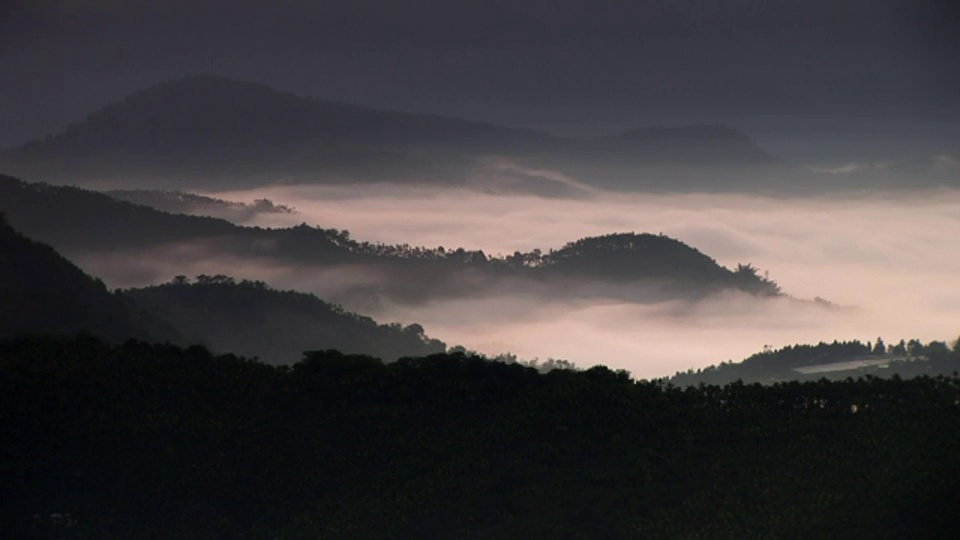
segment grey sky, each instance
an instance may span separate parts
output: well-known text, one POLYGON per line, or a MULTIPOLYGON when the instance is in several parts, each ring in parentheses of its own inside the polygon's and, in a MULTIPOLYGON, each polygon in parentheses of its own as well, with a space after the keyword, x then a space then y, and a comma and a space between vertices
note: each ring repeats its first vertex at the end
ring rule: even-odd
POLYGON ((564 132, 595 133, 650 123, 732 119, 763 132, 774 117, 794 122, 843 119, 898 122, 957 122, 960 117, 960 43, 954 31, 960 22, 958 2, 926 0, 783 1, 777 0, 614 2, 501 0, 447 2, 362 0, 348 2, 175 0, 163 2, 104 0, 6 0, 0 8, 0 116, 0 145, 7 146, 60 129, 69 121, 79 120, 96 108, 143 87, 191 73, 212 73, 262 82, 301 94, 383 107, 432 112, 564 132))

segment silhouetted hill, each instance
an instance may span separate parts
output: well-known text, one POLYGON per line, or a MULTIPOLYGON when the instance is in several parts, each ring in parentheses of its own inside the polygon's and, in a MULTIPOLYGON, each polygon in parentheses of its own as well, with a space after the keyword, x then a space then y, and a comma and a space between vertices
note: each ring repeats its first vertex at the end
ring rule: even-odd
POLYGON ((0 174, 0 211, 6 212, 10 221, 32 238, 48 243, 70 256, 73 249, 80 248, 108 250, 142 245, 146 246, 198 238, 224 236, 234 230, 234 226, 225 220, 196 216, 174 216, 145 206, 119 201, 101 193, 72 187, 62 187, 45 184, 29 184, 12 177, 0 174))
POLYGON ((426 336, 420 325, 378 324, 372 319, 346 311, 308 294, 273 289, 261 282, 236 282, 224 276, 201 276, 192 284, 184 278, 162 285, 111 293, 99 279, 92 278, 49 246, 31 240, 18 233, 4 221, 0 221, 0 337, 10 337, 23 333, 43 333, 69 335, 85 332, 114 341, 132 339, 206 345, 214 350, 259 357, 270 362, 290 362, 306 350, 338 349, 346 352, 375 355, 390 361, 403 356, 420 356, 446 351, 444 343, 426 336))
POLYGON ((573 276, 595 275, 599 274, 616 279, 633 279, 646 276, 655 277, 675 276, 679 279, 706 280, 714 279, 724 273, 714 260, 677 240, 661 235, 626 233, 618 233, 603 236, 586 238, 571 242, 544 257, 543 267, 551 271, 573 276))
POLYGON ((17 232, 0 216, 0 337, 9 337, 22 333, 46 333, 71 335, 84 332, 96 335, 115 341, 137 338, 157 341, 178 340, 179 334, 172 326, 140 309, 129 298, 108 291, 102 281, 89 276, 49 246, 30 240, 17 232))
MULTIPOLYGON (((59 134, 26 144, 15 152, 18 160, 50 180, 67 173, 77 179, 120 179, 129 186, 153 175, 164 179, 151 187, 215 184, 237 186, 274 182, 307 175, 310 181, 343 181, 343 175, 355 179, 383 180, 423 171, 429 166, 408 150, 413 146, 475 146, 479 149, 504 147, 521 139, 544 137, 533 132, 427 115, 370 109, 354 105, 326 102, 277 91, 262 85, 202 75, 156 85, 103 108, 59 134)), ((431 159, 441 160, 439 152, 431 159)))
POLYGON ((372 355, 390 361, 406 356, 421 356, 445 352, 445 343, 426 336, 421 326, 415 324, 404 327, 396 323, 388 325, 377 324, 373 319, 343 310, 340 306, 329 304, 310 294, 272 289, 263 282, 249 281, 235 282, 231 277, 219 276, 200 276, 192 283, 182 276, 166 284, 123 291, 142 307, 157 316, 171 322, 181 329, 188 343, 201 343, 216 351, 229 352, 259 358, 270 363, 285 363, 297 358, 306 350, 336 349, 347 353, 372 355))
POLYGON ((949 375, 960 370, 960 341, 956 342, 952 349, 944 342, 934 341, 924 344, 915 339, 887 347, 879 337, 875 344, 854 341, 788 346, 778 350, 767 350, 753 355, 740 362, 726 362, 705 368, 678 373, 668 380, 675 385, 727 384, 737 381, 770 384, 785 381, 832 379, 842 379, 867 376, 888 377, 897 376, 905 378, 921 375, 949 375))
POLYGON ((715 260, 680 241, 661 235, 626 233, 620 233, 588 238, 569 243, 559 250, 550 252, 545 259, 544 267, 550 272, 572 277, 590 276, 595 277, 602 276, 613 281, 646 278, 690 284, 708 284, 725 283, 732 287, 759 294, 770 295, 779 294, 779 288, 773 283, 759 276, 753 266, 741 265, 733 272, 717 264, 715 260))
POLYGON ((630 233, 583 239, 556 250, 489 256, 480 251, 377 244, 353 240, 348 232, 302 225, 284 229, 242 227, 214 218, 170 214, 110 198, 104 194, 77 188, 25 183, 10 177, 0 177, 0 198, 6 205, 10 216, 28 235, 53 245, 70 257, 94 260, 109 255, 112 260, 153 260, 168 266, 193 264, 198 261, 245 260, 255 266, 327 272, 323 298, 356 307, 375 303, 381 298, 399 302, 420 302, 444 296, 478 296, 513 291, 559 299, 574 297, 611 297, 644 300, 701 296, 725 289, 737 289, 760 295, 779 294, 776 285, 763 279, 749 264, 730 271, 688 245, 667 237, 630 233))
POLYGON ((688 180, 710 190, 747 181, 748 169, 780 165, 747 139, 722 126, 695 126, 687 128, 649 128, 609 138, 585 139, 552 136, 545 133, 430 115, 372 109, 348 104, 327 102, 277 91, 262 85, 203 75, 159 84, 109 105, 62 132, 6 152, 0 163, 9 172, 53 182, 111 182, 117 187, 169 188, 211 186, 234 188, 280 182, 328 183, 333 182, 383 181, 473 185, 477 187, 555 193, 556 186, 548 182, 519 181, 509 175, 492 175, 482 160, 493 156, 540 168, 557 168, 583 176, 581 182, 620 188, 676 186, 661 168, 651 177, 640 174, 645 168, 665 166, 680 170, 714 167, 711 177, 688 180), (489 177, 477 179, 478 170, 489 177))
POLYGON ((290 214, 297 213, 295 209, 281 204, 277 204, 268 199, 258 199, 250 203, 235 202, 179 191, 145 190, 112 190, 105 192, 112 198, 146 206, 169 213, 216 217, 233 222, 241 222, 249 220, 259 214, 290 214))

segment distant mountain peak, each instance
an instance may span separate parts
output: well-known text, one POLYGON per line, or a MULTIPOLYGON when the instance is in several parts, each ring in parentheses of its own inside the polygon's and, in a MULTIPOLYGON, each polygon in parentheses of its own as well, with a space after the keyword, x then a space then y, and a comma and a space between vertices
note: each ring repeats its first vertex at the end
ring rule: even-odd
MULTIPOLYGON (((559 171, 557 178, 590 178, 590 187, 630 187, 647 182, 675 185, 679 182, 643 174, 649 167, 674 166, 701 184, 701 168, 739 167, 728 182, 743 182, 742 169, 780 164, 738 131, 722 124, 643 128, 596 139, 556 137, 543 132, 433 115, 378 109, 302 96, 254 83, 201 73, 157 84, 110 104, 53 136, 31 142, 0 155, 0 167, 13 173, 53 182, 93 182, 110 187, 167 189, 246 188, 277 182, 332 183, 375 182, 468 186, 488 189, 499 182, 516 191, 553 195, 557 186, 513 177, 483 165, 493 158, 522 164, 524 170, 559 171)), ((710 174, 709 187, 717 186, 719 174, 710 174)))
POLYGON ((162 97, 166 99, 207 98, 215 98, 219 100, 234 98, 260 99, 279 98, 307 100, 311 99, 275 89, 265 84, 228 78, 224 76, 205 74, 187 76, 180 78, 161 82, 132 94, 118 103, 134 102, 154 97, 162 97))

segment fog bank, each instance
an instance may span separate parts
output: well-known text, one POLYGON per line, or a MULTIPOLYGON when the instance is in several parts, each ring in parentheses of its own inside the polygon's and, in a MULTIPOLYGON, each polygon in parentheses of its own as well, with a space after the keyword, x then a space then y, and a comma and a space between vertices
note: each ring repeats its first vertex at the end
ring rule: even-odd
MULTIPOLYGON (((782 199, 744 195, 688 194, 682 195, 596 194, 580 199, 549 199, 530 196, 501 196, 474 192, 371 185, 353 188, 288 186, 253 191, 210 193, 217 198, 249 202, 262 197, 298 208, 298 215, 260 214, 247 225, 286 226, 302 223, 349 230, 353 238, 374 242, 481 249, 490 255, 559 247, 577 238, 623 231, 662 233, 691 245, 729 267, 749 262, 770 274, 788 294, 800 299, 824 298, 848 309, 828 310, 788 299, 765 302, 741 295, 728 295, 693 304, 672 303, 649 306, 615 302, 545 303, 511 293, 478 299, 441 301, 417 307, 384 305, 370 315, 386 320, 422 323, 430 335, 490 354, 511 351, 523 357, 560 357, 585 365, 600 363, 631 370, 636 376, 658 376, 731 359, 738 360, 764 347, 841 339, 953 339, 960 335, 960 252, 954 245, 960 234, 960 192, 947 190, 782 199)), ((291 268, 265 268, 251 262, 223 265, 222 273, 267 279, 276 285, 325 293, 322 279, 291 268)), ((196 262, 210 272, 222 263, 196 262)))

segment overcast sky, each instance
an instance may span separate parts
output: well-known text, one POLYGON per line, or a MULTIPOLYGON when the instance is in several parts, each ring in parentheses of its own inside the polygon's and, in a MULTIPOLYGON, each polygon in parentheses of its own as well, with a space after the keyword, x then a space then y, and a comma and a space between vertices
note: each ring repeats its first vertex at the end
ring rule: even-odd
POLYGON ((0 145, 7 146, 58 130, 104 104, 143 87, 188 74, 212 73, 265 83, 302 94, 381 107, 432 112, 569 133, 596 133, 651 123, 737 119, 749 129, 764 130, 788 117, 798 131, 817 122, 956 123, 960 116, 960 3, 955 0, 738 0, 722 2, 683 0, 598 2, 571 0, 395 1, 219 0, 3 0, 0 4, 0 145))

